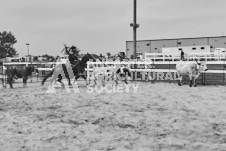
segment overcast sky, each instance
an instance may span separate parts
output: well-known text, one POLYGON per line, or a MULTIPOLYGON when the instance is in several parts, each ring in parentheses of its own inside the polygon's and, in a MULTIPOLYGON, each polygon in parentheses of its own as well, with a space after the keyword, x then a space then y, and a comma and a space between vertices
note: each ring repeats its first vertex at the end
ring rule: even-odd
MULTIPOLYGON (((77 46, 84 53, 88 53, 105 54, 110 51, 113 54, 126 49, 126 41, 133 41, 133 32, 129 24, 133 22, 133 0, 1 0, 0 9, 0 31, 9 31, 13 33, 17 40, 15 47, 20 55, 27 55, 26 43, 30 43, 30 54, 35 55, 49 54, 55 56, 60 53, 63 48, 63 43, 69 46, 73 45, 77 46)), ((137 40, 142 40, 176 38, 201 37, 212 36, 219 36, 226 35, 226 0, 137 0, 137 22, 140 26, 137 31, 137 40)))

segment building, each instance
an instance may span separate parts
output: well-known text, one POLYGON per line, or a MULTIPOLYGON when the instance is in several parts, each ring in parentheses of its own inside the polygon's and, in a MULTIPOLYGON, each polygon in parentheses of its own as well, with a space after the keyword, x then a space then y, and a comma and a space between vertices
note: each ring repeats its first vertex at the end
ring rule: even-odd
MULTIPOLYGON (((216 37, 206 37, 188 38, 184 38, 168 39, 164 39, 146 40, 138 40, 137 43, 137 55, 141 56, 142 54, 144 58, 144 52, 151 53, 162 53, 162 51, 164 48, 175 47, 180 47, 199 46, 208 46, 211 48, 209 49, 222 48, 226 48, 226 36, 220 36, 216 37)), ((131 58, 133 58, 134 51, 133 46, 133 41, 126 41, 126 57, 131 58)))

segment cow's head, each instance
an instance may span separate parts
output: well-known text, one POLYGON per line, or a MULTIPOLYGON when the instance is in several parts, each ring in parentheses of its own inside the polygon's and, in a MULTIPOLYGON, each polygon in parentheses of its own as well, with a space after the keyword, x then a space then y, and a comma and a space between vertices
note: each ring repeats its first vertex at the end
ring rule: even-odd
POLYGON ((119 70, 120 68, 120 74, 124 74, 124 67, 120 67, 119 70))
POLYGON ((33 66, 32 68, 31 66, 32 72, 32 74, 38 75, 38 68, 33 66))
POLYGON ((199 71, 200 72, 207 71, 208 69, 205 61, 201 61, 203 62, 197 62, 197 68, 199 71))

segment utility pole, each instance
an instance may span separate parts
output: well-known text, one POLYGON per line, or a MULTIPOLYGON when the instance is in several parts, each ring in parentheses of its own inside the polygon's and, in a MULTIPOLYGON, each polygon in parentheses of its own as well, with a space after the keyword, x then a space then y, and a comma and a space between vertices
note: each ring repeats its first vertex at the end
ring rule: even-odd
POLYGON ((26 44, 27 46, 28 56, 29 58, 29 45, 31 44, 27 43, 26 44))
POLYGON ((139 26, 140 25, 136 23, 136 8, 137 4, 136 0, 134 0, 134 4, 133 17, 133 23, 130 24, 131 27, 133 27, 133 35, 134 49, 134 56, 133 54, 134 57, 132 58, 136 59, 137 57, 136 52, 137 54, 137 50, 135 49, 137 49, 136 42, 136 30, 139 26))

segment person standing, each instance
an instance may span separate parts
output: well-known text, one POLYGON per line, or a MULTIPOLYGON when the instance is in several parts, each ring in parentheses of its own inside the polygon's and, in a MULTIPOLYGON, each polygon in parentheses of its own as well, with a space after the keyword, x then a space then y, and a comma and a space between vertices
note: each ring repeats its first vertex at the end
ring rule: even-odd
POLYGON ((185 51, 181 50, 181 60, 184 61, 185 60, 184 56, 184 52, 185 51))

